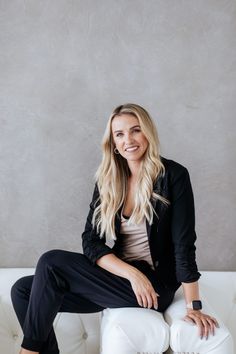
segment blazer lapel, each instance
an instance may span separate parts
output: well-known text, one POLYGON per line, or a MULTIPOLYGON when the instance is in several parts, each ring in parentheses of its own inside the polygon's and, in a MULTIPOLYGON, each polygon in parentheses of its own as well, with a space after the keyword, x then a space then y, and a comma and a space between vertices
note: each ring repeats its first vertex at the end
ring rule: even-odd
MULTIPOLYGON (((115 217, 115 231, 119 236, 121 224, 121 211, 122 207, 120 207, 120 208, 116 214, 115 217)), ((151 198, 150 201, 154 209, 157 213, 158 217, 160 215, 161 211, 160 203, 163 203, 158 200, 156 201, 151 198)), ((154 184, 153 189, 154 192, 158 194, 161 194, 161 178, 157 178, 157 179, 154 184)), ((150 239, 151 229, 151 225, 149 225, 147 218, 146 221, 146 227, 147 231, 148 239, 150 239)), ((153 218, 154 220, 156 217, 154 213, 153 218)))
MULTIPOLYGON (((157 213, 158 216, 160 214, 158 213, 160 208, 158 207, 160 203, 161 202, 157 200, 153 200, 153 198, 151 198, 150 201, 154 209, 157 213)), ((160 186, 160 178, 158 178, 154 184, 153 191, 158 194, 160 194, 161 191, 160 186)), ((150 240, 151 230, 151 226, 146 218, 146 226, 148 239, 150 240)), ((153 218, 153 224, 155 221, 156 215, 154 213, 153 218)))
POLYGON ((120 232, 121 222, 121 213, 122 207, 120 207, 120 208, 116 214, 115 217, 115 232, 118 236, 120 232))

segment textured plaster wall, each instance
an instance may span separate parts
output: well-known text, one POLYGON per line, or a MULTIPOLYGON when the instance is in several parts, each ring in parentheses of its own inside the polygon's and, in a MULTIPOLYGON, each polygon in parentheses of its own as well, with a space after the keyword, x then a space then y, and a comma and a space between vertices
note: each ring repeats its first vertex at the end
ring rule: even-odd
POLYGON ((236 2, 223 0, 54 0, 43 1, 17 0, 7 1, 0 0, 0 231, 0 267, 34 266, 40 254, 49 249, 58 248, 82 252, 81 237, 89 207, 94 183, 93 175, 101 159, 100 143, 109 114, 116 105, 127 102, 133 102, 143 105, 151 114, 157 125, 161 144, 162 155, 182 163, 189 169, 195 198, 197 244, 197 259, 200 270, 236 270, 236 219, 235 215, 236 195, 235 182, 236 170, 235 123, 236 99, 236 2))

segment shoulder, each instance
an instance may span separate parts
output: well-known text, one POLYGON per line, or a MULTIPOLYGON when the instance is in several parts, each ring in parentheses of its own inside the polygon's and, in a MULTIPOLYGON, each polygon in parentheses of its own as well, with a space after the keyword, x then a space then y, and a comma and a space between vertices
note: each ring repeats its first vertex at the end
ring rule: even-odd
POLYGON ((181 163, 171 159, 167 159, 166 157, 160 156, 161 158, 161 160, 165 168, 165 177, 171 184, 180 179, 184 179, 189 178, 189 173, 187 167, 182 164, 181 163))
POLYGON ((160 156, 163 164, 164 165, 167 172, 177 173, 188 170, 187 169, 186 166, 174 160, 165 158, 166 157, 160 156))
POLYGON ((98 202, 99 204, 100 196, 98 185, 96 180, 94 183, 94 187, 92 195, 92 199, 90 203, 90 208, 95 209, 95 208, 97 205, 98 202))

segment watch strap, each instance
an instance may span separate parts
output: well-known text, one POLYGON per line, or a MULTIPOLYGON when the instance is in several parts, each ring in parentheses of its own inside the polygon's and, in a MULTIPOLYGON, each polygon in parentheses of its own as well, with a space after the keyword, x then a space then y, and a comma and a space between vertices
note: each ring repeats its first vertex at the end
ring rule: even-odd
POLYGON ((186 308, 189 309, 198 310, 202 309, 202 304, 201 300, 195 300, 191 301, 192 302, 186 304, 186 308))

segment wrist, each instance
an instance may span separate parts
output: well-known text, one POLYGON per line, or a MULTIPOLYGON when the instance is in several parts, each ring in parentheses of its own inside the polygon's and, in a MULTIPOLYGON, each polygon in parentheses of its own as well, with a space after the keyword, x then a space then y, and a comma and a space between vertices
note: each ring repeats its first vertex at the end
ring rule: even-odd
POLYGON ((188 314, 193 313, 201 313, 201 312, 200 308, 199 310, 190 309, 186 308, 188 314))
POLYGON ((202 304, 201 300, 192 300, 192 301, 186 304, 186 308, 192 310, 201 310, 202 308, 202 304))
POLYGON ((139 275, 140 271, 135 267, 131 266, 130 267, 127 272, 127 276, 126 277, 130 282, 139 275))

